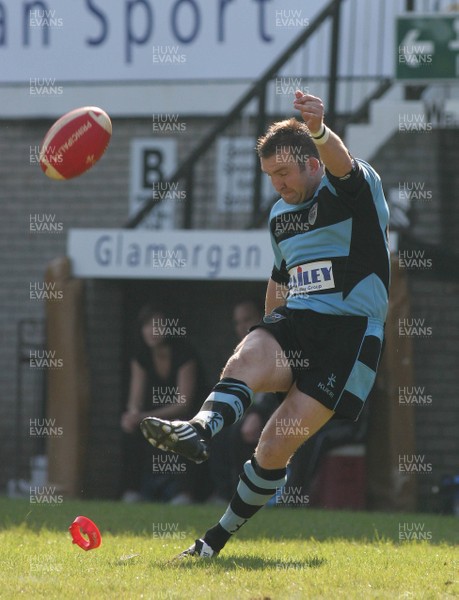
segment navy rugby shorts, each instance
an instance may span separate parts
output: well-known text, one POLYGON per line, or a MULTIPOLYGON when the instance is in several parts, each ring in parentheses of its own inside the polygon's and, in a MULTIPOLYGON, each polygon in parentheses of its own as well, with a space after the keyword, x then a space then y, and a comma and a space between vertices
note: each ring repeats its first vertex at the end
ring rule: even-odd
POLYGON ((299 390, 312 397, 336 413, 336 416, 357 420, 374 383, 381 353, 384 334, 384 324, 378 319, 361 316, 347 316, 323 314, 308 310, 290 309, 283 306, 277 308, 251 329, 263 328, 273 335, 282 349, 276 357, 276 365, 290 366, 296 384, 299 390))

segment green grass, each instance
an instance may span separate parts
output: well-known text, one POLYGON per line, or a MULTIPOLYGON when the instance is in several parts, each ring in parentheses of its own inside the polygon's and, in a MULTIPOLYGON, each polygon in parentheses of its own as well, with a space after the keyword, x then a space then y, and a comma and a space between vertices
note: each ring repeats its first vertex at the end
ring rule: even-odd
POLYGON ((0 499, 0 598, 95 599, 229 599, 233 600, 300 599, 431 599, 459 597, 459 519, 425 514, 390 514, 279 508, 265 508, 229 542, 219 558, 212 561, 187 560, 174 565, 168 564, 169 559, 189 545, 220 517, 222 508, 211 506, 174 507, 156 504, 126 505, 113 502, 68 501, 54 507, 31 504, 26 500, 0 499), (68 527, 78 514, 89 517, 99 526, 103 539, 101 548, 86 552, 71 543, 68 527), (399 526, 423 532, 424 541, 399 541, 399 526), (153 536, 153 527, 161 534, 153 536))

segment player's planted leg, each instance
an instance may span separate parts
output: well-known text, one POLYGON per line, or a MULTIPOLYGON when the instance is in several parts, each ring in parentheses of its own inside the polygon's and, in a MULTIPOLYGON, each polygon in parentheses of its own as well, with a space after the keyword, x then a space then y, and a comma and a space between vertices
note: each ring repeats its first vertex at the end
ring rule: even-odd
POLYGON ((238 531, 244 524, 262 508, 277 491, 285 485, 286 477, 286 465, 290 457, 302 443, 322 427, 332 416, 333 412, 309 396, 301 393, 294 385, 283 403, 271 417, 262 433, 254 456, 244 466, 237 489, 226 511, 218 523, 207 531, 203 537, 177 558, 183 558, 188 556, 203 557, 216 556, 223 548, 232 535, 238 531), (300 420, 308 434, 304 436, 290 436, 278 435, 276 429, 276 420, 281 419, 285 422, 293 418, 300 420), (205 553, 200 553, 200 548, 205 548, 205 553))

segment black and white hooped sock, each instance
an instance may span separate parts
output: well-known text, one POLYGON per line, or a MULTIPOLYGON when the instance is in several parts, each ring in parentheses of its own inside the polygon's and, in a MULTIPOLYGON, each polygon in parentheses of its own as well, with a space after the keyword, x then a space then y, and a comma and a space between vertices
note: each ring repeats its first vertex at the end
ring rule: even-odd
POLYGON ((199 412, 189 421, 193 425, 197 425, 204 433, 208 438, 212 437, 224 427, 234 424, 241 419, 244 413, 249 407, 253 400, 253 391, 242 381, 233 378, 225 377, 220 380, 215 386, 203 404, 199 412))
POLYGON ((244 466, 237 489, 226 511, 218 523, 206 532, 204 539, 216 552, 220 551, 232 535, 238 531, 242 526, 264 506, 277 491, 285 485, 286 479, 286 468, 274 469, 263 469, 257 462, 254 455, 251 460, 247 461, 244 466))

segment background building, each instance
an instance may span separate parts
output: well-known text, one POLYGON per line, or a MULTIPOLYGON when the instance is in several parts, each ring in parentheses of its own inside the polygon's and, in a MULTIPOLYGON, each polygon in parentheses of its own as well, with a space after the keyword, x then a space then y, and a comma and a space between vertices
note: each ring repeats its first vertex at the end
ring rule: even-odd
MULTIPOLYGON (((30 460, 65 441, 66 426, 46 410, 50 371, 31 364, 31 352, 55 352, 46 342, 45 310, 65 300, 66 288, 45 284, 45 270, 56 258, 70 256, 84 286, 84 346, 90 386, 82 493, 86 497, 116 497, 118 483, 120 447, 119 415, 126 397, 129 337, 135 312, 147 297, 167 298, 188 335, 198 344, 211 381, 216 377, 235 341, 231 336, 230 309, 244 295, 263 295, 269 268, 241 260, 233 272, 224 273, 223 231, 233 231, 235 245, 243 248, 242 230, 264 229, 273 194, 260 178, 253 149, 257 135, 274 119, 292 114, 292 94, 299 87, 325 99, 327 123, 343 135, 352 152, 376 165, 393 209, 394 259, 409 283, 411 310, 407 322, 399 323, 398 336, 411 338, 415 378, 412 386, 394 386, 392 403, 415 414, 415 446, 410 459, 425 466, 416 476, 419 508, 430 510, 436 506, 430 490, 447 474, 456 474, 459 456, 456 359, 459 344, 458 277, 457 263, 459 214, 456 183, 459 152, 459 111, 456 33, 459 16, 450 2, 404 2, 261 0, 253 2, 161 1, 61 3, 6 0, 0 3, 0 132, 2 198, 0 319, 3 343, 0 352, 0 452, 5 458, 0 467, 0 486, 5 491, 8 481, 31 477, 30 460), (173 267, 166 273, 145 268, 126 276, 112 261, 108 272, 94 277, 84 255, 86 229, 110 230, 131 228, 161 241, 165 231, 179 241, 182 229, 195 233, 185 244, 197 245, 202 229, 210 232, 199 278, 191 279, 173 267), (84 104, 102 106, 113 119, 113 137, 106 154, 97 166, 80 178, 66 182, 49 181, 39 169, 38 156, 43 135, 59 115, 84 104), (422 21, 396 22, 396 15, 407 12, 441 18, 447 41, 440 42, 422 21), (55 429, 44 436, 40 426, 55 429), (138 212, 150 202, 144 218, 138 212), (70 248, 72 234, 79 242, 70 248)), ((34 354, 59 361, 60 355, 34 354)), ((107 243, 105 257, 117 251, 107 243)), ((55 363, 64 373, 68 363, 55 363)))

